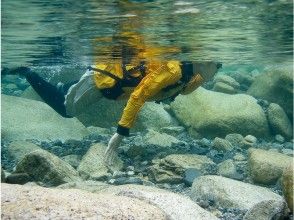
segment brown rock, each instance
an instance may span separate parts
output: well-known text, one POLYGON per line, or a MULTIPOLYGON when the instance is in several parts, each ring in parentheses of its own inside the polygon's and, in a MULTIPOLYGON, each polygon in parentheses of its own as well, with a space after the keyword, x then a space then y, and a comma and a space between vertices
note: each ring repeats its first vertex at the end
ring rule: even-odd
POLYGON ((288 205, 288 206, 292 213, 293 211, 293 196, 294 192, 293 187, 293 171, 294 173, 293 166, 293 162, 285 169, 284 169, 282 177, 282 185, 283 193, 288 205))

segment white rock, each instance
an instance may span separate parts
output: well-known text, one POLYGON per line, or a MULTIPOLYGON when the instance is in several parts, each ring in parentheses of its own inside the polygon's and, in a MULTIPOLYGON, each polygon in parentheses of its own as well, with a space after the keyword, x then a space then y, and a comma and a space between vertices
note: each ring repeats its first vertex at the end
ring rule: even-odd
POLYGON ((60 140, 64 141, 70 139, 80 140, 88 134, 88 132, 84 125, 75 118, 64 118, 57 113, 46 104, 42 102, 16 97, 2 95, 2 112, 2 121, 1 125, 2 131, 2 139, 8 141, 18 140, 35 139, 47 141, 50 140, 60 140))
POLYGON ((202 176, 196 179, 193 183, 191 191, 191 197, 193 201, 202 200, 213 200, 216 206, 220 206, 224 208, 235 208, 243 210, 248 210, 260 203, 264 201, 272 200, 278 202, 281 206, 285 206, 285 201, 283 197, 279 195, 274 193, 270 190, 266 188, 258 186, 253 185, 239 181, 233 180, 228 178, 217 176, 213 176, 210 175, 206 176, 202 176))
POLYGON ((189 95, 179 95, 171 105, 173 111, 178 119, 187 127, 188 127, 202 135, 214 137, 217 136, 221 137, 231 133, 247 134, 252 133, 257 136, 269 136, 269 129, 267 120, 265 114, 262 109, 257 103, 257 100, 250 96, 242 94, 231 95, 210 91, 201 87, 189 95))
POLYGON ((53 189, 38 187, 5 184, 1 184, 1 197, 2 201, 1 208, 2 219, 153 219, 164 220, 168 218, 166 214, 159 208, 155 206, 135 198, 132 198, 121 195, 118 196, 106 194, 99 194, 91 193, 75 189, 53 189))
POLYGON ((113 195, 119 195, 128 196, 131 198, 136 198, 147 203, 155 206, 161 209, 168 216, 168 219, 175 220, 210 220, 219 219, 207 211, 203 209, 187 197, 153 187, 142 186, 136 185, 122 185, 124 186, 119 186, 107 188, 108 189, 101 191, 104 192, 109 193, 113 195))

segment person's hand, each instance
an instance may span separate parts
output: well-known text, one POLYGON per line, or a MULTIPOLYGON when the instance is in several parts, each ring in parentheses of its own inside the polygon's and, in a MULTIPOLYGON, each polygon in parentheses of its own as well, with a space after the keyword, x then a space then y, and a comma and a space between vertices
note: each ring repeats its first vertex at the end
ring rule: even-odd
POLYGON ((105 152, 105 157, 104 162, 105 160, 106 165, 111 166, 113 165, 115 156, 116 155, 116 151, 120 144, 123 139, 124 136, 121 135, 117 133, 115 133, 111 138, 108 144, 107 148, 105 152))

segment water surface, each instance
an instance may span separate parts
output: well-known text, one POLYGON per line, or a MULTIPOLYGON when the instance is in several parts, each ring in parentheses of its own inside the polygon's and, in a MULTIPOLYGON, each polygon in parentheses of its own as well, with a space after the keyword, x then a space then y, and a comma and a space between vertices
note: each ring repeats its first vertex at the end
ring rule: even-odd
POLYGON ((171 0, 137 1, 125 1, 87 0, 83 1, 31 0, 2 0, 2 66, 10 67, 23 65, 46 66, 58 65, 85 66, 99 60, 108 62, 123 57, 133 56, 137 55, 137 50, 128 49, 138 42, 146 48, 160 48, 150 55, 154 59, 205 60, 218 60, 223 62, 225 66, 243 65, 252 66, 263 66, 272 64, 291 63, 293 51, 293 2, 286 0, 238 0, 175 1, 171 0))

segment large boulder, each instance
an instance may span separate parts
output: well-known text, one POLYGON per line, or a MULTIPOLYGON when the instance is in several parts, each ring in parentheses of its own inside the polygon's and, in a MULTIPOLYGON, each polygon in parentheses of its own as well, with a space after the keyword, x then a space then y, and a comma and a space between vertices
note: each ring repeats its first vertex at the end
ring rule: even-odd
POLYGON ((172 109, 176 116, 185 126, 189 127, 191 132, 195 132, 203 136, 213 137, 218 136, 224 136, 230 133, 238 133, 243 135, 252 134, 261 137, 265 137, 269 135, 269 129, 267 120, 265 114, 262 109, 257 103, 257 100, 250 96, 242 94, 232 95, 210 91, 201 87, 190 94, 185 96, 179 95, 171 105, 172 109))
POLYGON ((258 186, 253 185, 239 181, 223 177, 217 176, 211 176, 202 176, 196 179, 193 183, 191 191, 191 197, 193 201, 198 201, 203 200, 207 202, 213 202, 214 206, 225 208, 234 208, 244 210, 249 210, 262 202, 271 200, 277 202, 279 209, 272 210, 272 208, 272 206, 264 206, 265 209, 263 210, 265 213, 269 212, 272 216, 272 211, 277 212, 274 214, 284 216, 286 215, 285 210, 287 210, 287 206, 283 197, 279 195, 274 193, 270 190, 266 188, 258 186), (271 210, 266 210, 267 207, 271 210))
POLYGON ((135 198, 131 198, 126 196, 121 195, 99 194, 91 193, 75 189, 51 189, 34 186, 27 186, 15 185, 1 184, 1 217, 4 219, 154 219, 163 220, 168 218, 168 217, 161 208, 135 198))
POLYGON ((45 186, 54 186, 69 182, 78 181, 80 180, 78 173, 74 168, 64 161, 60 159, 56 156, 44 150, 40 149, 27 154, 23 158, 17 165, 14 173, 27 173, 34 181, 38 181, 42 182, 45 186))
MULTIPOLYGON (((109 170, 104 161, 105 155, 106 146, 100 143, 91 146, 91 147, 83 157, 77 169, 83 179, 87 179, 100 180, 105 179, 109 176, 108 171, 109 170)), ((115 160, 115 164, 112 167, 113 170, 118 170, 122 169, 123 165, 123 162, 116 156, 115 160)))
POLYGON ((88 135, 88 132, 84 125, 75 118, 64 118, 57 113, 45 103, 41 102, 18 97, 2 95, 2 115, 1 117, 2 121, 1 125, 2 131, 2 136, 3 140, 8 141, 18 140, 35 139, 47 141, 50 140, 63 140, 72 139, 81 140, 84 136, 88 135))
POLYGON ((207 219, 211 220, 218 219, 217 217, 202 208, 192 201, 187 197, 153 187, 142 186, 136 185, 122 185, 124 186, 119 186, 107 188, 101 192, 109 193, 113 195, 121 195, 129 197, 138 199, 147 203, 155 206, 159 208, 167 215, 169 220, 192 220, 190 219, 197 220, 207 220, 207 219))
POLYGON ((273 103, 271 103, 268 108, 267 112, 268 116, 268 120, 274 134, 279 134, 289 139, 293 137, 293 130, 292 125, 284 110, 277 104, 273 103))
MULTIPOLYGON (((79 114, 76 116, 84 125, 89 126, 95 126, 106 127, 117 126, 118 121, 119 121, 126 103, 126 100, 120 101, 114 100, 116 101, 106 99, 101 97, 96 103, 94 103, 86 108, 79 114)), ((153 102, 146 102, 143 107, 139 113, 137 120, 134 127, 134 130, 140 130, 150 128, 157 130, 161 130, 159 129, 166 126, 176 126, 177 122, 174 120, 164 108, 162 104, 157 104, 153 102)))
POLYGON ((292 119, 293 111, 293 67, 288 68, 284 68, 273 68, 268 70, 263 74, 257 76, 247 92, 248 94, 258 98, 264 99, 270 102, 276 103, 280 105, 287 113, 288 117, 292 119))
POLYGON ((268 184, 272 184, 276 182, 282 175, 284 169, 293 161, 293 157, 288 156, 283 154, 271 151, 268 151, 260 149, 250 148, 249 151, 249 156, 248 167, 251 179, 255 182, 257 183, 268 184))

